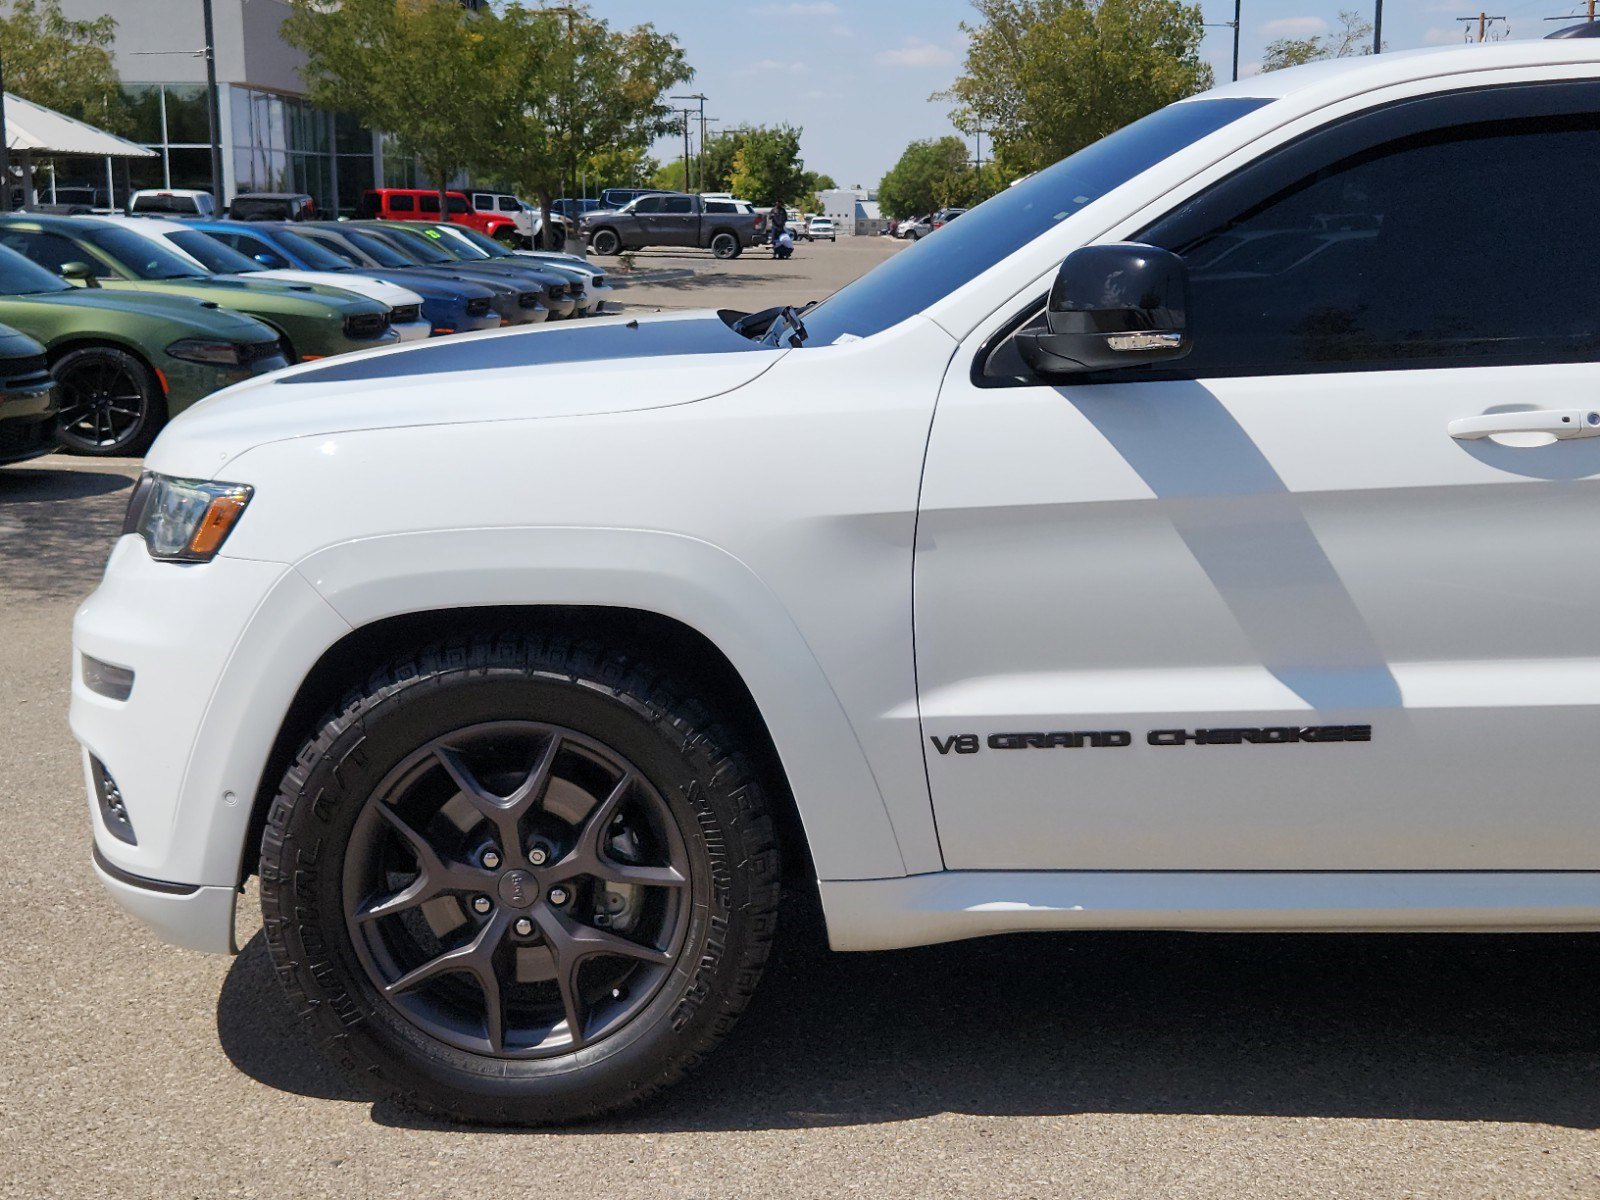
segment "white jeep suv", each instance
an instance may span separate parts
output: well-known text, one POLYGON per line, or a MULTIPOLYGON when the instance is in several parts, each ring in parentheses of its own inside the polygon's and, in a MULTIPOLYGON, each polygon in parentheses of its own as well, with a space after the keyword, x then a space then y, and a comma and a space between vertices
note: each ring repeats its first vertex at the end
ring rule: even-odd
POLYGON ((485 1122, 569 1120, 645 1098, 701 1060, 747 1005, 775 934, 780 885, 819 892, 831 945, 861 951, 1028 930, 1539 930, 1600 928, 1600 552, 1600 251, 1585 230, 1600 186, 1600 43, 1577 40, 1384 55, 1258 76, 1163 109, 995 197, 806 312, 672 314, 477 335, 301 366, 215 395, 175 420, 156 443, 102 583, 76 619, 72 720, 88 772, 96 874, 121 903, 183 946, 230 951, 237 890, 256 871, 275 970, 318 1038, 373 1087, 413 1104, 485 1122))

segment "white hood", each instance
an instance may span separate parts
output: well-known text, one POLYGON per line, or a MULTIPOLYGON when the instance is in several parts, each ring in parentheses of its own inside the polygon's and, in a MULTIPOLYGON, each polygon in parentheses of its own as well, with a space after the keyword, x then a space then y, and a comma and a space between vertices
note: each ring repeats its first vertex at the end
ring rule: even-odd
POLYGON ((732 331, 715 312, 599 318, 577 324, 490 331, 341 356, 291 368, 226 388, 182 413, 167 426, 145 460, 150 470, 187 477, 214 478, 229 460, 258 444, 363 430, 627 412, 694 402, 733 390, 760 376, 788 351, 761 346, 732 331))

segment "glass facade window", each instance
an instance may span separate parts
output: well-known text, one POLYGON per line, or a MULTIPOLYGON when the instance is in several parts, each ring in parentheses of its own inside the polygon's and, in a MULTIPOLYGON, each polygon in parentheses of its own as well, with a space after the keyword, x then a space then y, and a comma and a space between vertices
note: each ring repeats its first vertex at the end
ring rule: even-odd
MULTIPOLYGON (((199 84, 159 84, 125 85, 122 92, 134 119, 130 138, 157 152, 157 159, 129 160, 128 179, 131 189, 164 188, 210 190, 211 180, 205 89, 199 84)), ((125 203, 127 196, 119 194, 118 203, 125 203)))
MULTIPOLYGON (((232 170, 231 193, 262 191, 309 193, 321 212, 353 214, 362 191, 375 185, 374 138, 354 117, 322 110, 302 99, 238 85, 222 86, 232 144, 223 148, 232 170)), ((199 84, 156 84, 124 85, 124 97, 133 115, 132 139, 158 152, 159 158, 130 162, 129 183, 132 188, 211 189, 205 88, 199 84)))
POLYGON ((344 114, 331 114, 302 99, 235 85, 230 87, 235 192, 258 191, 304 192, 313 196, 320 212, 353 214, 361 191, 374 183, 373 136, 354 118, 344 114))

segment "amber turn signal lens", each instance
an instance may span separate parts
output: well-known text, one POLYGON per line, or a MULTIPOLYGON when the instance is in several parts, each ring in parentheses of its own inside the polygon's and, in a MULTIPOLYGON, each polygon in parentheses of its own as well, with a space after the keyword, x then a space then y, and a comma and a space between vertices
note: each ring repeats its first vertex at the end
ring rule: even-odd
POLYGON ((248 494, 235 493, 214 497, 188 546, 190 554, 208 557, 215 553, 243 512, 249 499, 248 494))

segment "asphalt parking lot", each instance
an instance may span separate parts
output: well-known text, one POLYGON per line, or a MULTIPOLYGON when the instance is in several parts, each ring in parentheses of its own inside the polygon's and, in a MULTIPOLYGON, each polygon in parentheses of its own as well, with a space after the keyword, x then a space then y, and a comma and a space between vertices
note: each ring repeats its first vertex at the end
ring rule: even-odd
MULTIPOLYGON (((323 1064, 280 1002, 250 894, 241 902, 240 957, 228 961, 164 947, 102 894, 88 867, 89 833, 78 758, 66 726, 69 626, 76 602, 94 586, 139 466, 52 458, 0 471, 0 1015, 0 1194, 9 1197, 508 1197, 522 1195, 633 1197, 1410 1197, 1600 1197, 1600 936, 1219 936, 1135 934, 1018 937, 875 955, 832 955, 818 946, 815 920, 802 902, 786 909, 784 942, 755 1005, 725 1050, 660 1103, 620 1121, 553 1132, 493 1132, 439 1125, 374 1099, 323 1064)), ((895 248, 883 240, 805 247, 789 265, 751 256, 678 282, 630 289, 623 299, 639 307, 760 306, 815 298, 895 248)))

